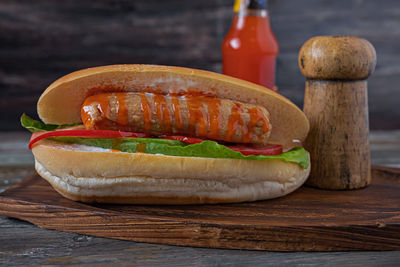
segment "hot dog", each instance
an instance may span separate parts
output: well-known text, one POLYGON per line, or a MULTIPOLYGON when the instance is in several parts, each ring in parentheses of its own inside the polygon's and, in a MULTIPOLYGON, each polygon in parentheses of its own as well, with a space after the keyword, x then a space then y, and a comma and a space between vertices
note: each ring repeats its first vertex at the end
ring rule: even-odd
POLYGON ((48 87, 38 101, 38 114, 44 123, 30 121, 24 117, 23 124, 28 129, 39 132, 34 133, 30 144, 35 158, 37 172, 65 197, 75 200, 89 202, 159 204, 192 204, 237 202, 267 199, 286 195, 300 186, 308 176, 310 168, 308 153, 300 147, 309 130, 309 124, 305 116, 295 105, 285 98, 260 86, 220 74, 186 68, 145 65, 114 65, 82 70, 60 78, 48 87))

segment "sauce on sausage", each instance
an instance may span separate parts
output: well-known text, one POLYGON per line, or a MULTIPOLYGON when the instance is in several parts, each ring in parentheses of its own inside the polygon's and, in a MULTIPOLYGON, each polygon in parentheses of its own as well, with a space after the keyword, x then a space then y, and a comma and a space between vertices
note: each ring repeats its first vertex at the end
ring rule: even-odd
POLYGON ((204 109, 203 102, 199 98, 189 97, 185 97, 186 101, 187 101, 187 105, 189 120, 189 132, 194 134, 197 136, 203 137, 207 135, 207 117, 204 109))
POLYGON ((128 127, 139 127, 139 131, 143 131, 145 133, 158 135, 161 128, 161 134, 166 134, 177 133, 185 135, 224 141, 233 142, 250 143, 258 140, 263 141, 264 136, 270 129, 269 120, 262 108, 255 106, 251 106, 237 102, 230 103, 214 97, 202 96, 180 95, 166 95, 147 93, 142 92, 134 95, 141 100, 136 100, 135 104, 142 114, 143 122, 143 126, 129 125, 130 121, 129 117, 130 115, 127 104, 128 93, 109 93, 94 95, 90 96, 85 100, 81 110, 82 121, 87 129, 114 127, 122 126, 118 130, 137 129, 128 127), (189 127, 185 130, 183 119, 188 119, 185 122, 189 127), (112 104, 117 107, 111 111, 110 105, 112 104), (225 124, 222 123, 222 119, 226 120, 225 124), (158 120, 154 121, 155 115, 158 120), (152 106, 149 102, 151 98, 152 106), (97 117, 93 117, 94 112, 97 117), (154 125, 157 121, 159 125, 154 125), (185 115, 181 114, 186 111, 185 115))
POLYGON ((140 94, 141 98, 141 109, 143 116, 144 125, 144 129, 145 133, 149 133, 151 129, 151 110, 150 106, 146 97, 146 93, 142 93, 140 94))
POLYGON ((211 139, 219 139, 220 137, 221 122, 220 107, 220 103, 221 101, 219 99, 215 98, 204 97, 205 102, 207 105, 209 118, 208 123, 208 137, 211 139))
POLYGON ((84 102, 81 111, 81 115, 82 121, 86 127, 90 129, 94 128, 95 121, 93 121, 93 116, 96 111, 99 112, 102 118, 105 118, 109 116, 111 111, 110 110, 109 99, 106 97, 99 95, 95 95, 88 97, 84 102), (93 103, 97 104, 95 108, 98 110, 93 110, 93 107, 91 107, 92 102, 93 103))
POLYGON ((156 113, 159 120, 161 126, 165 133, 171 133, 171 126, 172 128, 171 121, 171 115, 164 95, 155 94, 153 95, 154 103, 154 104, 156 108, 156 113))
MULTIPOLYGON (((267 132, 269 129, 269 124, 267 120, 264 115, 259 108, 255 107, 253 108, 248 109, 248 112, 250 116, 249 131, 250 134, 253 135, 255 131, 255 129, 258 123, 262 123, 262 130, 263 132, 267 132)), ((262 132, 260 132, 260 134, 255 138, 261 139, 262 137, 262 132)))
POLYGON ((126 100, 126 94, 122 93, 116 93, 115 96, 116 96, 117 108, 117 118, 116 122, 121 125, 128 125, 129 121, 129 117, 127 105, 126 100))
POLYGON ((179 98, 177 97, 172 97, 171 99, 173 112, 175 117, 175 124, 178 131, 178 132, 183 130, 182 123, 181 115, 180 110, 179 98))
POLYGON ((237 133, 238 126, 241 126, 241 132, 242 140, 245 133, 244 132, 244 128, 245 126, 241 117, 242 110, 242 106, 238 103, 234 103, 232 107, 230 116, 229 116, 226 134, 226 139, 231 140, 233 140, 233 136, 237 133))

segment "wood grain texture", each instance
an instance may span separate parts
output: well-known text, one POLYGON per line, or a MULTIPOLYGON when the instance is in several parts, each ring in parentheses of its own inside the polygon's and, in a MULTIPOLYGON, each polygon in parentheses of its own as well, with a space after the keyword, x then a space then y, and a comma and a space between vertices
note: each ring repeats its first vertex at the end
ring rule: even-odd
POLYGON ((67 265, 102 266, 118 265, 127 266, 231 266, 318 266, 322 264, 330 266, 395 266, 400 260, 400 251, 340 252, 297 252, 293 253, 281 252, 197 248, 150 244, 119 240, 109 239, 43 229, 26 222, 8 218, 0 217, 0 259, 0 265, 5 266, 67 265))
MULTIPOLYGON (((20 129, 18 119, 22 112, 36 115, 36 102, 41 92, 53 81, 59 77, 75 70, 92 66, 120 63, 149 63, 186 66, 216 71, 221 71, 220 44, 231 23, 233 0, 188 1, 176 0, 169 1, 155 0, 139 1, 117 0, 101 0, 97 1, 83 0, 58 1, 46 0, 2 0, 0 4, 0 122, 0 130, 13 130, 20 129)), ((316 35, 357 35, 368 39, 376 48, 379 61, 374 75, 370 80, 370 120, 372 129, 400 129, 400 109, 398 105, 400 77, 400 54, 398 50, 400 43, 400 7, 397 0, 339 0, 335 1, 305 0, 300 1, 284 0, 269 0, 269 7, 272 26, 280 44, 280 53, 277 63, 277 83, 280 92, 301 106, 304 93, 304 80, 298 68, 297 57, 301 45, 309 38, 316 35)))
POLYGON ((310 176, 306 183, 309 185, 326 189, 355 189, 367 186, 371 182, 370 167, 370 160, 367 93, 367 85, 366 81, 329 81, 307 80, 304 107, 304 111, 310 122, 310 131, 306 140, 305 145, 306 149, 310 152, 312 166, 310 176))
POLYGON ((329 251, 352 250, 393 250, 400 249, 400 196, 397 192, 400 188, 400 169, 379 167, 374 170, 374 183, 366 189, 348 192, 342 191, 326 191, 309 188, 302 188, 289 196, 274 200, 249 203, 224 205, 176 206, 105 205, 89 205, 71 201, 60 196, 40 177, 34 176, 0 194, 0 214, 29 221, 41 227, 90 235, 145 242, 189 246, 284 251, 329 251))

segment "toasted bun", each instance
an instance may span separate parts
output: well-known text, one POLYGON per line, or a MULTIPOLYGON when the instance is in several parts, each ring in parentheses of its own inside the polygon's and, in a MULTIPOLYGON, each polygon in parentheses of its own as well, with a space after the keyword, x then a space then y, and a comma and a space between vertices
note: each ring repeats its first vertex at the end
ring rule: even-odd
POLYGON ((303 184, 309 173, 310 169, 302 169, 299 165, 278 160, 249 160, 205 158, 170 156, 135 153, 112 152, 108 150, 78 145, 70 145, 42 140, 33 149, 37 172, 44 178, 60 193, 67 198, 78 201, 92 202, 151 204, 192 204, 242 202, 273 198, 285 195, 293 191, 303 184))
POLYGON ((293 146, 293 140, 304 141, 309 130, 309 123, 303 112, 295 105, 287 99, 280 95, 259 85, 216 73, 185 68, 149 65, 113 65, 82 70, 74 72, 59 79, 47 88, 38 101, 38 114, 45 123, 60 124, 76 123, 81 121, 80 114, 81 105, 88 96, 98 92, 110 91, 129 92, 153 92, 165 94, 170 93, 176 93, 181 94, 187 92, 211 95, 217 97, 265 106, 271 115, 272 131, 269 143, 281 144, 285 148, 293 146))

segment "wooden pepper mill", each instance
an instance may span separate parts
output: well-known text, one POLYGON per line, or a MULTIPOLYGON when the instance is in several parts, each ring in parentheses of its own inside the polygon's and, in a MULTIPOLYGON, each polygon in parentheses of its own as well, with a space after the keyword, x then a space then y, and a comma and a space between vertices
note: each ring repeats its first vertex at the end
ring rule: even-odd
POLYGON ((304 101, 304 111, 310 122, 310 131, 306 141, 305 146, 310 153, 311 159, 311 172, 306 184, 316 187, 326 189, 357 189, 369 185, 371 180, 370 167, 369 132, 368 112, 367 79, 374 70, 376 63, 376 53, 374 47, 366 40, 358 37, 348 36, 320 36, 308 40, 302 47, 299 54, 299 64, 302 74, 307 78, 304 101))

